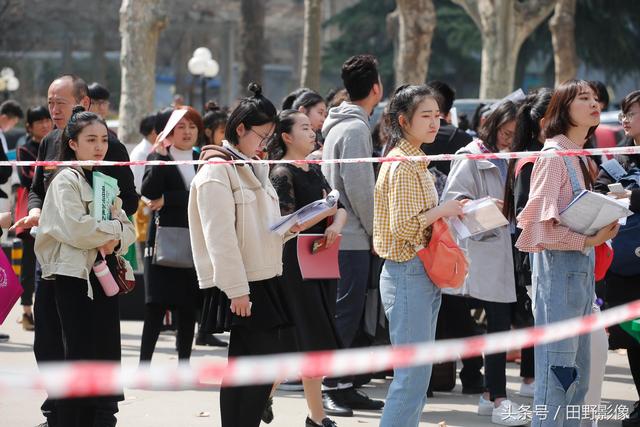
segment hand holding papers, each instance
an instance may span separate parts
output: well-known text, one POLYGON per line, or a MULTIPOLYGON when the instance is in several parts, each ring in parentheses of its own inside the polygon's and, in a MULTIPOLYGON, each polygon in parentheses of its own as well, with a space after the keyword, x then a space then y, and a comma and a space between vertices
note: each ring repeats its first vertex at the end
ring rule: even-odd
POLYGON ((628 217, 633 214, 628 208, 628 201, 619 200, 597 193, 586 190, 584 190, 560 213, 561 223, 576 232, 589 236, 595 235, 599 230, 617 220, 628 217))
POLYGON ((455 229, 458 238, 463 239, 495 229, 502 226, 508 225, 509 223, 495 203, 489 196, 481 199, 471 201, 465 204, 463 208, 463 217, 449 217, 450 225, 455 229))
POLYGON ((339 197, 339 192, 336 190, 332 190, 326 198, 315 201, 303 207, 292 214, 283 217, 277 222, 270 227, 270 230, 279 234, 283 235, 295 225, 299 225, 309 221, 325 213, 337 205, 339 197))

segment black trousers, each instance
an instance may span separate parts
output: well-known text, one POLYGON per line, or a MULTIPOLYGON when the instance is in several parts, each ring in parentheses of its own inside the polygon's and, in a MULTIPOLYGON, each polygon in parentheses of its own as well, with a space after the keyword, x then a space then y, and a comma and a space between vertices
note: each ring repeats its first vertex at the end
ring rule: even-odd
MULTIPOLYGON (((39 364, 64 360, 64 352, 62 335, 62 331, 58 315, 55 296, 55 288, 53 280, 43 280, 39 264, 37 263, 35 273, 36 282, 35 297, 35 302, 33 308, 35 321, 34 342, 34 353, 37 363, 39 364)), ((43 403, 41 407, 41 411, 46 418, 50 427, 57 427, 56 400, 47 398, 43 403)))
MULTIPOLYGON (((261 420, 261 416, 272 388, 272 384, 232 387, 224 387, 224 381, 220 393, 221 422, 223 427, 259 427, 261 420)), ((275 328, 267 330, 251 330, 247 327, 234 325, 231 329, 228 357, 272 354, 278 349, 281 338, 281 328, 275 328)))
POLYGON ((22 253, 20 281, 23 288, 23 293, 21 297, 21 305, 26 306, 33 306, 33 297, 35 285, 35 278, 36 260, 34 248, 35 239, 27 233, 24 233, 23 237, 21 237, 23 250, 22 253))
MULTIPOLYGON (((485 356, 485 384, 490 394, 490 400, 493 401, 498 398, 502 398, 506 397, 506 353, 498 353, 485 356)), ((511 307, 510 303, 504 303, 481 301, 485 311, 487 319, 487 333, 502 332, 510 330, 511 326, 511 307)))
MULTIPOLYGON (((149 362, 152 358, 162 325, 164 316, 168 307, 159 304, 149 303, 145 305, 145 314, 143 330, 141 342, 140 359, 141 362, 149 362)), ((177 316, 177 344, 179 360, 189 360, 191 355, 196 317, 196 311, 195 307, 189 306, 178 306, 173 311, 177 316)))
MULTIPOLYGON (((463 338, 473 336, 478 334, 477 325, 470 312, 469 298, 455 295, 442 294, 441 307, 438 314, 438 320, 436 330, 436 339, 463 338)), ((470 357, 462 360, 462 368, 459 374, 460 379, 463 386, 472 386, 481 382, 483 377, 481 371, 483 364, 483 360, 482 356, 470 357)))
MULTIPOLYGON (((119 310, 118 297, 106 297, 95 277, 91 273, 91 284, 93 291, 93 299, 88 298, 88 285, 86 280, 57 274, 55 282, 55 299, 61 326, 65 361, 90 360, 121 361, 119 310)), ((97 397, 61 399, 57 402, 57 425, 65 427, 112 427, 116 425, 115 415, 118 411, 117 401, 123 399, 122 395, 97 397)))

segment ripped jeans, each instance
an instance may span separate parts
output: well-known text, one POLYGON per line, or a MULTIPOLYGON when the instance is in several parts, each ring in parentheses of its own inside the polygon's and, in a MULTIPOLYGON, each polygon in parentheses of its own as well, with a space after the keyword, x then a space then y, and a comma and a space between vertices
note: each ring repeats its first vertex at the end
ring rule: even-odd
MULTIPOLYGON (((579 407, 577 417, 575 413, 576 405, 583 405, 589 385, 590 349, 590 335, 587 334, 535 347, 535 385, 532 427, 580 426, 579 407)), ((594 251, 590 250, 587 255, 577 251, 556 251, 546 250, 539 253, 534 253, 532 259, 533 309, 536 327, 572 318, 591 314, 594 294, 594 251)))

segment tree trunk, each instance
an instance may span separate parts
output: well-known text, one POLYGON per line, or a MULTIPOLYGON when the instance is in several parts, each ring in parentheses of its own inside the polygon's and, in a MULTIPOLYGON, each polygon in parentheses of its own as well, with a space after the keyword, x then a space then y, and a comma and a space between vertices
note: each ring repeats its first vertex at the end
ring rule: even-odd
POLYGON ((105 56, 105 34, 102 26, 96 23, 97 27, 93 34, 92 43, 92 79, 109 89, 108 83, 106 79, 106 70, 107 64, 105 56))
POLYGON ((481 73, 480 98, 502 98, 511 92, 514 87, 516 66, 519 52, 522 45, 526 39, 535 29, 551 12, 557 0, 523 0, 519 1, 499 0, 452 0, 466 11, 475 22, 481 33, 483 45, 481 67, 481 73))
POLYGON ((425 84, 431 52, 431 44, 436 24, 436 11, 432 0, 397 0, 397 9, 389 17, 387 21, 388 28, 393 28, 393 21, 397 15, 397 34, 398 34, 396 55, 394 57, 395 67, 395 82, 396 86, 404 84, 425 84))
POLYGON ((247 87, 251 81, 263 84, 263 70, 265 54, 264 31, 266 0, 241 0, 241 16, 242 26, 240 47, 241 51, 241 59, 240 93, 243 97, 247 92, 247 87))
POLYGON ((303 49, 301 73, 301 87, 307 87, 319 91, 320 89, 321 63, 321 34, 322 12, 322 0, 305 0, 304 3, 305 8, 304 13, 304 28, 303 49))
POLYGON ((555 80, 556 87, 565 81, 575 78, 577 74, 578 63, 578 59, 576 51, 575 32, 575 22, 576 0, 559 0, 555 7, 555 11, 549 23, 549 27, 551 31, 554 54, 555 80))
POLYGON ((138 128, 140 120, 154 109, 156 57, 157 46, 160 33, 167 23, 167 17, 164 0, 123 0, 120 10, 121 62, 122 78, 118 136, 121 142, 128 144, 135 144, 140 138, 138 128))

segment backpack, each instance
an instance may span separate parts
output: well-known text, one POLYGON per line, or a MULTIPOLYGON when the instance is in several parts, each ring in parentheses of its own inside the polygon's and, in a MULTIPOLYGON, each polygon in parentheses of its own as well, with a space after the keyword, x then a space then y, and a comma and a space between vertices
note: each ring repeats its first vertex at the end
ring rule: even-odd
MULTIPOLYGON (((430 240, 426 247, 419 245, 416 248, 417 255, 422 262, 427 275, 436 287, 441 288, 459 288, 464 284, 468 271, 469 263, 465 253, 457 244, 450 232, 447 223, 443 218, 440 218, 431 225, 432 230, 430 240)), ((399 162, 395 162, 391 164, 387 179, 391 180, 399 162)))
MULTIPOLYGON (((612 246, 614 251, 614 255, 610 270, 614 274, 626 277, 640 275, 640 214, 634 214, 627 218, 626 224, 621 226, 617 235, 612 240, 612 246)), ((613 159, 601 164, 601 168, 616 182, 620 183, 627 189, 636 189, 640 188, 640 169, 634 168, 627 171, 623 168, 617 160, 613 159)))

